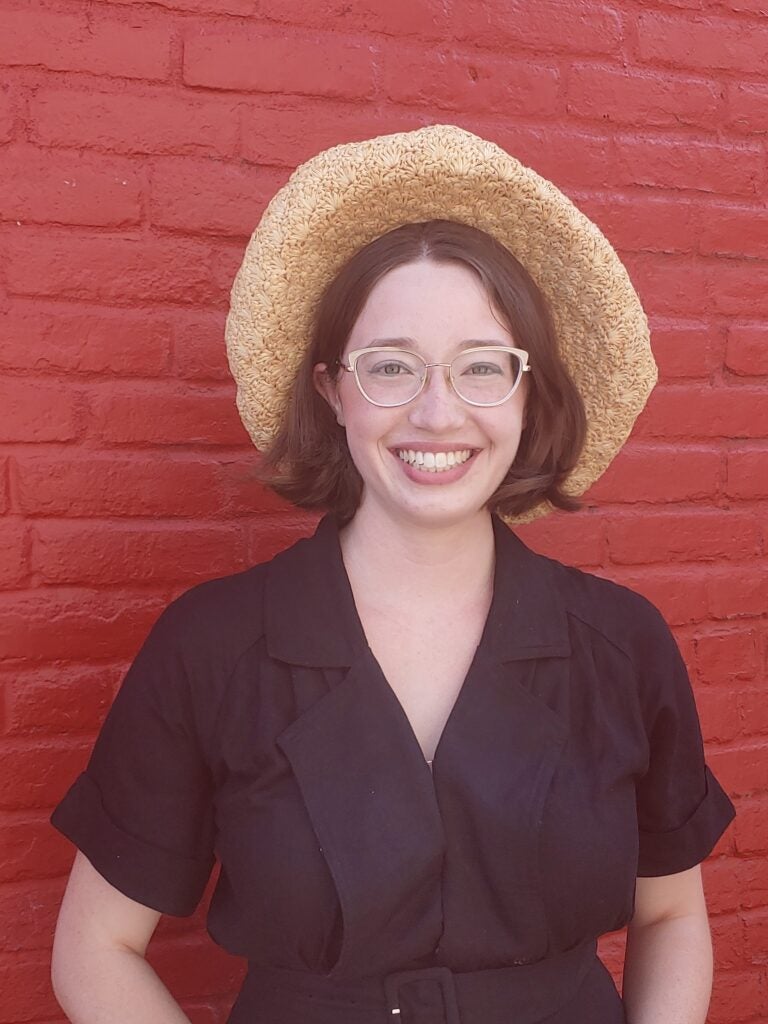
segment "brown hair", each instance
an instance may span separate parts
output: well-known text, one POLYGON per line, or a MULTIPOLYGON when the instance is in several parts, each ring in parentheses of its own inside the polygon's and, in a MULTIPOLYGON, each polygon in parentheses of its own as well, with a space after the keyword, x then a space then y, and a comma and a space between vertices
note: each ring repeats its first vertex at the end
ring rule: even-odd
POLYGON ((348 452, 345 431, 313 383, 313 366, 325 362, 332 378, 339 374, 339 357, 374 285, 391 269, 424 259, 462 263, 477 273, 492 303, 505 318, 517 345, 529 352, 532 369, 528 382, 526 421, 517 454, 506 476, 488 502, 489 509, 507 515, 518 515, 544 499, 560 509, 576 510, 580 502, 562 492, 563 481, 576 464, 584 443, 586 420, 583 401, 560 358, 554 329, 545 298, 522 264, 492 236, 474 227, 446 220, 405 224, 379 237, 354 254, 325 289, 320 301, 310 344, 301 363, 279 431, 264 455, 257 473, 259 479, 300 508, 333 510, 343 523, 352 518, 362 498, 363 482, 348 452))

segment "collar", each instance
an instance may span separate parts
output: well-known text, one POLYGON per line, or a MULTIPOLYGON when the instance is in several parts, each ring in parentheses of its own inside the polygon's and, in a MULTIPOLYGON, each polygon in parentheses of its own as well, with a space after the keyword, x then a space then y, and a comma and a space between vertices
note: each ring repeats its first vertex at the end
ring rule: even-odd
MULTIPOLYGON (((330 513, 322 518, 313 536, 301 540, 269 562, 266 581, 265 626, 268 651, 273 658, 292 664, 313 667, 349 667, 368 646, 341 554, 338 521, 330 513)), ((571 651, 566 610, 562 594, 562 569, 559 564, 530 550, 496 515, 492 516, 496 551, 493 597, 480 646, 488 646, 501 662, 548 656, 567 656, 571 651)))

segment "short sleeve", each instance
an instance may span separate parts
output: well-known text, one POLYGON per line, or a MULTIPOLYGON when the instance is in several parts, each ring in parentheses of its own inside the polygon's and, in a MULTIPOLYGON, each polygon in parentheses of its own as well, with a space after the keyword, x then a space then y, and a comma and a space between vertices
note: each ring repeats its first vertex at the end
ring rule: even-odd
POLYGON ((164 913, 183 916, 192 913, 200 899, 213 867, 213 832, 212 783, 196 724, 201 710, 195 708, 185 656, 185 635, 190 628, 177 601, 161 615, 126 675, 96 741, 88 765, 52 813, 51 823, 77 846, 105 879, 130 898, 164 913))
POLYGON ((700 722, 690 681, 683 659, 671 632, 659 613, 653 608, 653 619, 641 646, 639 685, 643 719, 648 740, 649 758, 647 772, 638 780, 636 789, 639 836, 638 876, 660 876, 686 870, 705 860, 735 815, 734 806, 705 762, 700 722))

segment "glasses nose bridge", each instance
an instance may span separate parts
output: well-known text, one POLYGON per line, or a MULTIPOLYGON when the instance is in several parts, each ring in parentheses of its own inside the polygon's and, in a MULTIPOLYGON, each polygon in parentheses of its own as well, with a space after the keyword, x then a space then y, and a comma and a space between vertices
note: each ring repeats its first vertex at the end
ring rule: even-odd
POLYGON ((424 362, 424 374, 420 393, 424 391, 429 387, 430 379, 430 371, 434 368, 443 368, 447 371, 443 376, 444 381, 447 383, 449 392, 459 397, 454 386, 452 370, 452 362, 424 362))

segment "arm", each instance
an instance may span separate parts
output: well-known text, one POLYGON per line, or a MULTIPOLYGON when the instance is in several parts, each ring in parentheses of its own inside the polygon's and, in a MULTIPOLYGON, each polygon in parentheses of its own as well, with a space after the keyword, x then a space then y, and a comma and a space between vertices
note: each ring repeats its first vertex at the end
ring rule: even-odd
POLYGON ((52 965, 52 981, 55 995, 72 1024, 177 1024, 190 1024, 188 1019, 144 958, 147 946, 160 918, 160 913, 125 896, 98 873, 83 854, 77 851, 58 919, 54 941, 52 965))
POLYGON ((664 877, 637 877, 635 912, 628 929, 623 984, 623 994, 628 1024, 705 1024, 712 984, 712 946, 699 864, 698 866, 664 877))

